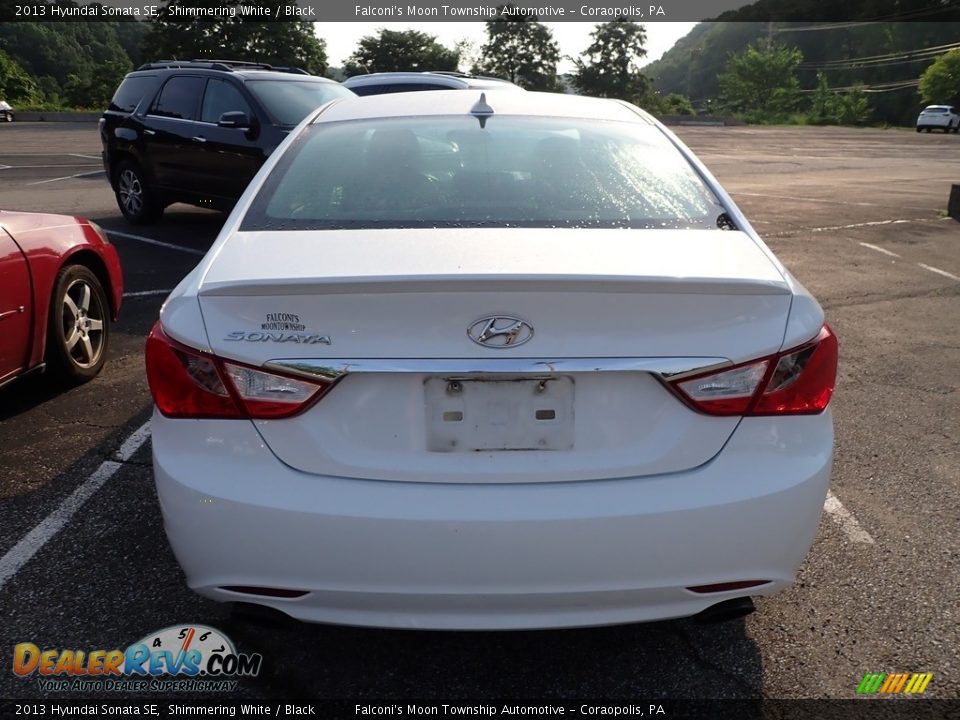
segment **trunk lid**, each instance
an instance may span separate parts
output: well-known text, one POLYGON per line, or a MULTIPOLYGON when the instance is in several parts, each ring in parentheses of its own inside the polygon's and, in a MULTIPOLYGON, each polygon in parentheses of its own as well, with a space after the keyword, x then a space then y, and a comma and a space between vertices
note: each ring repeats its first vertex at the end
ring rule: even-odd
POLYGON ((781 346, 792 294, 779 269, 764 249, 741 232, 526 229, 409 230, 240 233, 218 248, 200 287, 200 302, 211 346, 218 355, 256 365, 271 363, 348 367, 351 371, 314 408, 287 420, 256 422, 265 441, 283 462, 306 472, 370 479, 452 482, 513 482, 580 480, 678 472, 705 463, 721 449, 739 420, 702 416, 679 402, 650 370, 739 362, 775 352, 781 346), (534 329, 531 339, 517 347, 490 348, 470 340, 468 328, 486 317, 518 318, 534 329))

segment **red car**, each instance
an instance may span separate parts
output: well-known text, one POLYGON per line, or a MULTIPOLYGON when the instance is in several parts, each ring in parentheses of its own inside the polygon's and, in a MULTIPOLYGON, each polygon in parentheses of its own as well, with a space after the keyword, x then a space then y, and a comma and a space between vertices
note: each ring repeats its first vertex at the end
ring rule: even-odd
POLYGON ((117 318, 123 294, 122 272, 116 248, 110 244, 101 228, 86 219, 59 215, 0 211, 0 386, 26 373, 46 368, 70 383, 86 382, 96 376, 105 362, 111 322, 117 318))

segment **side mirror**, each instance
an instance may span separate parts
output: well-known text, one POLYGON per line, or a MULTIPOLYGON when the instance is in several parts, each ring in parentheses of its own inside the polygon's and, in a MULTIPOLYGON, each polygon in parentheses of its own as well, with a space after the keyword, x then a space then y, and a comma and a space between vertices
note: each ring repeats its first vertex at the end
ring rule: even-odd
POLYGON ((249 129, 251 126, 251 120, 244 111, 230 111, 222 114, 217 123, 217 127, 244 129, 249 129))

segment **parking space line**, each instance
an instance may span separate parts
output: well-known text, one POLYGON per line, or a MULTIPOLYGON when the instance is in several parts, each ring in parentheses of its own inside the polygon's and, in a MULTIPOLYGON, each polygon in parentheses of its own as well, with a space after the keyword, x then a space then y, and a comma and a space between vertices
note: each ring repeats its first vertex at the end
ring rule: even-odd
POLYGON ((113 459, 105 460, 79 487, 0 559, 0 589, 52 538, 62 529, 92 496, 121 468, 123 463, 130 459, 149 437, 150 425, 148 421, 131 434, 113 457, 113 459))
POLYGON ((921 263, 917 263, 919 267, 929 271, 940 275, 956 281, 960 281, 960 277, 958 276, 938 268, 921 263))
POLYGON ((96 175, 103 174, 105 170, 99 170, 93 171, 79 173, 68 176, 66 176, 38 181, 27 183, 27 186, 50 183, 63 180, 78 178, 96 175))
POLYGON ((872 221, 843 225, 808 228, 812 232, 819 232, 840 230, 896 224, 915 222, 914 220, 902 219, 896 219, 892 220, 872 221))
POLYGON ((172 289, 160 289, 158 290, 151 290, 134 292, 124 293, 122 298, 133 298, 154 296, 165 295, 169 295, 172 291, 172 289))
POLYGON ((832 492, 828 492, 824 505, 824 509, 839 525, 841 529, 852 542, 870 544, 874 544, 875 542, 871 535, 865 530, 860 525, 854 516, 844 507, 840 501, 832 492))
POLYGON ((205 251, 201 251, 193 248, 189 248, 141 236, 104 228, 108 236, 113 235, 123 238, 187 253, 202 256, 206 254, 205 251))
POLYGON ((98 156, 74 153, 69 153, 70 156, 79 158, 97 160, 102 160, 102 158, 98 156))
POLYGON ((902 257, 898 254, 881 247, 875 245, 870 243, 862 242, 857 243, 862 246, 873 250, 889 256, 897 258, 902 257))
MULTIPOLYGON (((732 192, 731 194, 736 198, 738 196, 768 198, 804 202, 852 206, 875 207, 883 207, 888 208, 891 206, 887 203, 867 202, 859 202, 835 200, 805 196, 793 196, 763 193, 745 192, 732 192)), ((898 205, 897 208, 904 209, 930 211, 930 208, 926 207, 903 205, 898 205)))

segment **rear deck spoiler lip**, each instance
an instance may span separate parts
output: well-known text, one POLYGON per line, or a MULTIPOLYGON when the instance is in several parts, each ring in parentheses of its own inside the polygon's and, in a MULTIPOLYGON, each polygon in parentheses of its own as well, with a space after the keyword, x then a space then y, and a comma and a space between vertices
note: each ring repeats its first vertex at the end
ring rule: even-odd
POLYGON ((447 376, 466 379, 473 379, 494 375, 519 375, 530 376, 578 373, 617 372, 643 372, 657 375, 666 380, 676 380, 733 365, 729 359, 718 357, 616 357, 612 358, 565 358, 559 359, 531 358, 435 359, 275 359, 264 364, 263 369, 328 382, 335 382, 348 374, 359 373, 407 373, 447 376))

